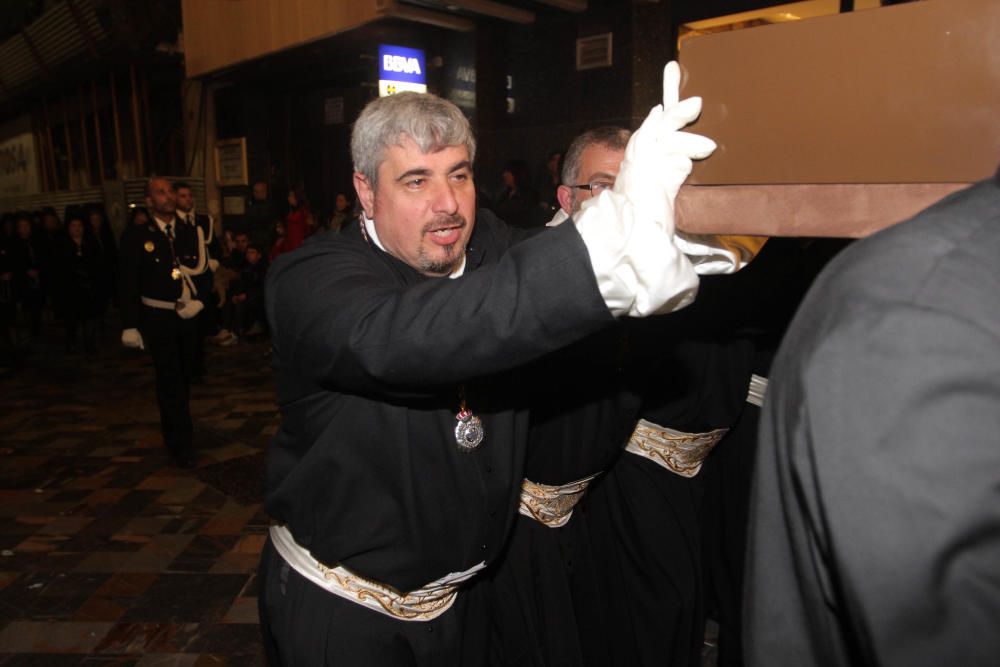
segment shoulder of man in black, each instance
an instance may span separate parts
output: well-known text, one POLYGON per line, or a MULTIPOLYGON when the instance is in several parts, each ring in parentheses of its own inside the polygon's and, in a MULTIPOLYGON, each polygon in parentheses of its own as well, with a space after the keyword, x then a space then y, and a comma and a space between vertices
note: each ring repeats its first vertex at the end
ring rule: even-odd
POLYGON ((326 384, 335 375, 339 384, 358 390, 398 388, 405 393, 424 387, 428 377, 438 384, 512 367, 511 358, 530 360, 614 322, 599 293, 585 245, 573 228, 551 230, 536 239, 537 243, 510 246, 516 238, 506 225, 487 214, 478 219, 469 244, 464 277, 458 280, 427 278, 400 260, 378 249, 354 227, 339 235, 327 235, 279 257, 270 270, 265 289, 266 309, 271 327, 275 363, 293 371, 294 375, 311 378, 309 385, 326 384))

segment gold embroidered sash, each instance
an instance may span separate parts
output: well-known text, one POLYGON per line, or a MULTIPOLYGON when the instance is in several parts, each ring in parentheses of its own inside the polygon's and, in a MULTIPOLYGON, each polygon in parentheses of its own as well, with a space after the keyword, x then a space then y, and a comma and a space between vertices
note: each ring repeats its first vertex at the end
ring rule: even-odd
POLYGON ((590 482, 601 473, 595 474, 580 480, 562 485, 548 485, 536 483, 524 478, 523 482, 520 496, 519 513, 552 528, 562 527, 568 522, 576 505, 582 498, 584 493, 590 482))
POLYGON ((440 616, 452 606, 457 596, 460 585, 486 566, 484 561, 466 571, 447 575, 419 589, 404 593, 389 586, 363 577, 341 566, 329 566, 319 562, 304 548, 296 543, 287 528, 283 526, 271 526, 270 537, 276 549, 289 565, 311 582, 334 594, 378 612, 401 620, 412 621, 428 621, 440 616))
POLYGON ((694 477, 700 471, 703 461, 714 447, 728 431, 727 427, 704 433, 686 433, 663 427, 645 420, 640 420, 634 430, 625 451, 644 457, 677 474, 686 477, 694 477))

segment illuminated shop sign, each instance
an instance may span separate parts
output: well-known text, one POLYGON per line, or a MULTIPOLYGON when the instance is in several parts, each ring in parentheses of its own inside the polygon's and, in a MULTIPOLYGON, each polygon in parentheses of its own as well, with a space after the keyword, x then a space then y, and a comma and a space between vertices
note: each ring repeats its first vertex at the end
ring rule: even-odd
POLYGON ((391 45, 379 45, 379 97, 386 96, 405 91, 410 91, 423 93, 427 92, 426 79, 426 65, 425 56, 423 50, 391 45))

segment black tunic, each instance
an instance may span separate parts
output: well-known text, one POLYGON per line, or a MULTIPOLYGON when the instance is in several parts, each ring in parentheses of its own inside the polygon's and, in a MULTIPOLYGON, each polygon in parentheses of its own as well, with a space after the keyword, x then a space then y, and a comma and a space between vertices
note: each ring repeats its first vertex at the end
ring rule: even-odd
POLYGON ((54 299, 57 311, 70 322, 97 317, 100 313, 100 295, 103 265, 99 247, 85 235, 80 246, 70 239, 66 239, 53 253, 57 270, 54 282, 55 289, 54 299))
MULTIPOLYGON (((491 579, 497 604, 491 662, 498 667, 510 665, 608 665, 610 657, 602 605, 598 591, 600 573, 594 568, 588 526, 575 509, 568 523, 560 527, 549 527, 528 516, 518 515, 503 557, 491 579)), ((574 482, 608 470, 621 452, 622 444, 634 425, 639 404, 637 396, 626 389, 623 363, 627 345, 624 326, 620 325, 592 336, 536 364, 533 391, 537 396, 530 420, 529 448, 524 477, 534 482, 554 486, 574 482)))
MULTIPOLYGON (((594 557, 601 578, 609 644, 613 647, 611 665, 700 665, 704 620, 699 514, 702 498, 702 473, 691 478, 678 475, 641 456, 626 452, 594 486, 583 505, 593 539, 594 557)), ((632 354, 633 390, 642 397, 641 417, 658 425, 689 433, 700 433, 730 426, 744 408, 754 346, 737 331, 735 303, 741 298, 744 275, 703 278, 698 298, 691 307, 671 315, 632 323, 629 339, 632 354)))
POLYGON ((266 300, 273 341, 282 425, 267 454, 266 510, 289 527, 297 542, 326 564, 340 564, 364 576, 406 591, 496 558, 514 515, 523 466, 528 424, 524 374, 516 368, 614 322, 597 288, 586 247, 573 226, 564 226, 514 246, 511 230, 488 213, 480 210, 468 251, 465 275, 457 279, 429 279, 366 241, 355 225, 339 235, 324 235, 275 261, 268 278, 266 300), (455 417, 463 387, 468 408, 482 419, 486 435, 482 445, 470 452, 459 451, 454 437, 455 417))
MULTIPOLYGON (((750 489, 756 448, 760 408, 747 402, 728 434, 713 451, 701 475, 705 495, 702 507, 702 548, 706 585, 706 611, 719 623, 717 664, 721 667, 738 667, 743 664, 742 620, 743 576, 749 511, 750 489)), ((786 328, 807 289, 824 264, 851 241, 842 239, 807 239, 775 238, 769 240, 754 261, 740 274, 740 294, 726 310, 738 330, 754 342, 753 373, 768 378, 771 359, 786 328)))

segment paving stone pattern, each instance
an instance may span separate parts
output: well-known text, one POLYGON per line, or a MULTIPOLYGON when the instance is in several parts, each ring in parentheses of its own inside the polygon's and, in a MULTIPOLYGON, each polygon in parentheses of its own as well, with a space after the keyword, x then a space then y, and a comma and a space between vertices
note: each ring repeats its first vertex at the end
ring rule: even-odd
POLYGON ((110 330, 96 359, 68 355, 62 349, 57 328, 50 328, 18 369, 0 372, 0 665, 183 667, 207 665, 263 666, 257 620, 255 570, 269 520, 260 507, 263 453, 278 424, 266 341, 208 349, 209 377, 191 390, 199 461, 194 471, 173 467, 161 443, 150 359, 145 353, 121 349, 110 330))

